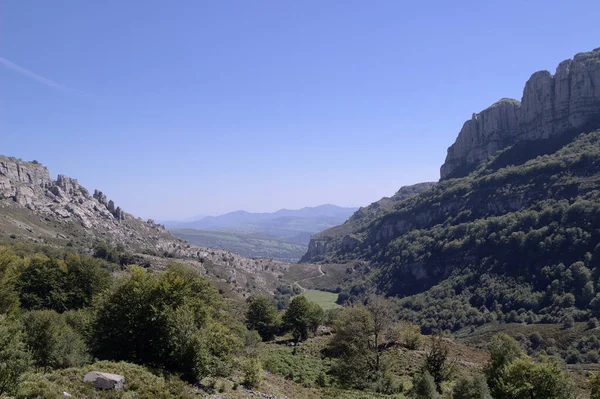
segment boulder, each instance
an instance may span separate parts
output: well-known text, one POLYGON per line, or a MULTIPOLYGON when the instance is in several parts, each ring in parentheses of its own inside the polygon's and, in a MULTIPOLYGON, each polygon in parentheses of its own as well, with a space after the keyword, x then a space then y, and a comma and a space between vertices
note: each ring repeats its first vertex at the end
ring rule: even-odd
POLYGON ((92 383, 94 387, 98 389, 113 390, 118 390, 123 389, 125 378, 120 375, 107 373, 96 371, 91 371, 84 376, 83 381, 85 383, 92 383))

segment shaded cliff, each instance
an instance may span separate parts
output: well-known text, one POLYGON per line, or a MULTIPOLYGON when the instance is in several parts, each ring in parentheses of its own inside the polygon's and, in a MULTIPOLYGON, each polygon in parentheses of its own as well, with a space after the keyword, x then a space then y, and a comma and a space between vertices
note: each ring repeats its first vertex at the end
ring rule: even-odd
POLYGON ((578 54, 572 59, 561 62, 558 66, 554 75, 547 71, 535 72, 525 85, 521 102, 510 99, 503 99, 477 114, 473 114, 472 118, 464 124, 454 144, 449 147, 446 159, 440 170, 441 179, 462 176, 471 171, 475 164, 486 159, 501 150, 521 141, 530 140, 547 139, 585 126, 590 129, 600 126, 597 116, 600 109, 600 47, 590 52, 578 54))
POLYGON ((399 189, 398 192, 391 197, 385 197, 380 200, 373 203, 366 207, 362 207, 358 210, 343 224, 328 229, 315 235, 311 238, 307 252, 302 259, 303 262, 318 260, 324 255, 330 252, 334 252, 341 249, 351 249, 357 242, 355 236, 359 232, 376 218, 391 210, 397 205, 406 199, 416 195, 434 186, 437 183, 431 182, 425 182, 409 186, 405 186, 399 189))

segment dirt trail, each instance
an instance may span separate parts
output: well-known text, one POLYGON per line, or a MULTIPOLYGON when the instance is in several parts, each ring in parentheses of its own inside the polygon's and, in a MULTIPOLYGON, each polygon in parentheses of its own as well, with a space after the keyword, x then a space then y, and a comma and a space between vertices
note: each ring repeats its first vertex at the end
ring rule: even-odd
POLYGON ((314 279, 319 278, 324 276, 325 274, 322 270, 322 268, 320 264, 318 264, 318 270, 320 274, 317 276, 310 277, 298 280, 293 283, 300 287, 302 290, 302 292, 305 292, 307 289, 299 284, 300 282, 314 279))

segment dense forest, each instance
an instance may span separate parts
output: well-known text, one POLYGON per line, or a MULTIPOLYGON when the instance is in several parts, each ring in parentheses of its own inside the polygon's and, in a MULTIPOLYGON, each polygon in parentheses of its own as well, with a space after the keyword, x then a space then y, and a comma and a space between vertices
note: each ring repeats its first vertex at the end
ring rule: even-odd
POLYGON ((401 203, 392 211, 380 217, 362 232, 362 243, 349 252, 336 254, 338 258, 359 258, 372 260, 362 280, 358 280, 339 297, 341 301, 361 296, 373 284, 384 294, 401 297, 402 315, 413 321, 421 323, 425 332, 440 330, 455 331, 465 326, 482 324, 494 320, 535 323, 558 323, 570 320, 583 321, 600 315, 599 277, 600 269, 600 130, 578 136, 563 148, 556 144, 557 140, 537 143, 537 151, 546 152, 530 160, 522 159, 522 148, 509 148, 482 164, 466 177, 443 181, 426 191, 401 203))

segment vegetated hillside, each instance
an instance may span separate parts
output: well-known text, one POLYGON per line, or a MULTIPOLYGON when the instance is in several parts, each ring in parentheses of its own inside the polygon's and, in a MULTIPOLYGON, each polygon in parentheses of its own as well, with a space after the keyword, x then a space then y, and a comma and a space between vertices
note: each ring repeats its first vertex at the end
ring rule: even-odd
MULTIPOLYGON (((384 293, 401 297, 417 294, 402 301, 404 316, 420 321, 427 332, 438 328, 456 330, 467 324, 480 324, 499 318, 509 321, 560 322, 571 316, 578 320, 600 315, 600 295, 596 294, 600 265, 600 130, 581 135, 557 151, 550 150, 557 141, 552 139, 530 144, 537 149, 547 148, 551 153, 521 163, 519 146, 512 147, 492 158, 467 177, 441 182, 431 189, 401 203, 397 208, 374 221, 358 235, 354 246, 327 255, 338 261, 358 258, 370 260, 369 279, 384 293)), ((354 286, 346 295, 357 294, 367 289, 369 284, 364 282, 354 286)))
POLYGON ((273 258, 281 261, 296 262, 303 256, 306 251, 306 246, 295 243, 269 234, 257 232, 235 231, 217 231, 190 229, 170 229, 169 231, 176 236, 194 245, 212 248, 225 249, 249 257, 262 257, 273 258))
POLYGON ((310 259, 319 260, 319 256, 329 251, 332 251, 345 245, 344 242, 351 242, 354 234, 364 228, 377 217, 391 210, 396 205, 404 200, 422 192, 434 186, 435 182, 425 182, 403 187, 395 194, 391 197, 385 197, 373 203, 366 207, 362 207, 355 212, 345 223, 332 227, 313 236, 310 241, 308 251, 302 260, 309 261, 310 259))
POLYGON ((197 221, 167 225, 170 228, 182 228, 204 230, 234 230, 260 232, 283 238, 287 241, 303 245, 308 244, 311 235, 346 221, 356 210, 356 208, 346 208, 333 205, 323 205, 315 207, 307 207, 297 210, 291 210, 283 209, 273 213, 252 213, 244 211, 238 211, 215 217, 209 216, 197 221))

